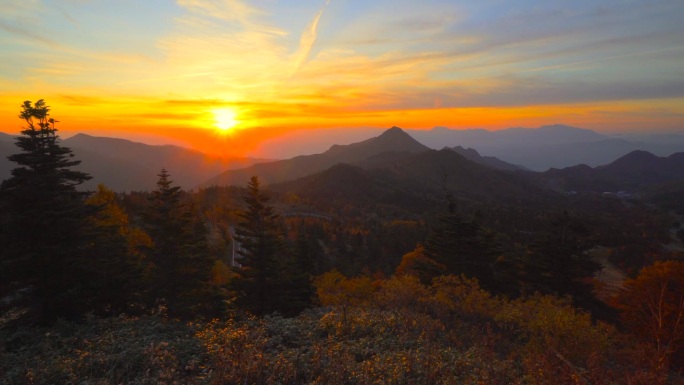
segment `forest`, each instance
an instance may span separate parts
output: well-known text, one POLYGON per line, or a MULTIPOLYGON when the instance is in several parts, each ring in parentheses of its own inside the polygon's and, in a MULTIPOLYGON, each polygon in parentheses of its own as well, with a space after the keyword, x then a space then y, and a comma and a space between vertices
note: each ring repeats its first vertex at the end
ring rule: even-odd
POLYGON ((548 188, 549 182, 539 173, 489 170, 446 150, 425 152, 406 161, 397 153, 369 158, 374 167, 338 163, 323 171, 292 180, 267 184, 254 174, 245 185, 207 186, 185 191, 173 182, 173 169, 160 169, 154 191, 116 192, 101 183, 95 192, 77 188, 93 177, 77 169, 80 162, 61 142, 48 106, 41 100, 24 103, 20 112, 25 128, 15 142, 20 151, 8 157, 16 166, 0 190, 0 384, 658 384, 684 384, 684 262, 681 245, 681 182, 650 186, 641 195, 624 198, 586 192, 567 194, 548 188), (434 171, 443 181, 430 186, 415 178, 434 171), (604 278, 608 269, 624 279, 614 283, 604 278))

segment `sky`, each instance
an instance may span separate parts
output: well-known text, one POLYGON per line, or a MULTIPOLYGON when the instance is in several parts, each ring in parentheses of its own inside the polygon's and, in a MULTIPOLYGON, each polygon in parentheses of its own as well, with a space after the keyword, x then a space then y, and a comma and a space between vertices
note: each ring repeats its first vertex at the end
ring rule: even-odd
POLYGON ((527 127, 561 123, 606 132, 684 132, 684 0, 627 0, 557 1, 497 0, 297 0, 117 0, 0 0, 0 132, 15 133, 23 127, 17 116, 23 100, 45 99, 63 137, 79 132, 185 145, 213 154, 267 156, 266 146, 297 131, 299 142, 320 129, 349 130, 372 127, 426 129, 441 125, 453 129, 527 127))

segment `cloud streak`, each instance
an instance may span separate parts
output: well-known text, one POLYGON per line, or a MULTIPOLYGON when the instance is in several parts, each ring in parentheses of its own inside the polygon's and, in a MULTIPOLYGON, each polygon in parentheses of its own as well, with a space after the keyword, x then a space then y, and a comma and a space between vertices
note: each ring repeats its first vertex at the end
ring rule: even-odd
POLYGON ((10 24, 0 19, 0 30, 13 34, 20 36, 20 37, 39 42, 40 43, 48 45, 52 45, 56 43, 50 39, 43 36, 30 30, 10 24))
POLYGON ((294 67, 289 76, 291 76, 297 72, 304 64, 309 57, 317 38, 317 33, 319 21, 328 5, 330 4, 330 0, 327 0, 323 7, 316 15, 310 24, 301 35, 299 48, 294 55, 294 67))

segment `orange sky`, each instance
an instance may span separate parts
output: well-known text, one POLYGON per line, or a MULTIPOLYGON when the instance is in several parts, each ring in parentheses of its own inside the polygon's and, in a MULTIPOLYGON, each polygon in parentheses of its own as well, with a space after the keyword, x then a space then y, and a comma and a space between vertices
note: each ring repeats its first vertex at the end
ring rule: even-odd
POLYGON ((23 123, 16 117, 23 100, 46 99, 64 137, 76 132, 124 137, 150 142, 184 144, 212 154, 270 156, 260 150, 260 143, 292 130, 367 127, 430 128, 436 126, 495 129, 560 123, 606 132, 684 132, 684 47, 682 43, 684 6, 681 2, 657 1, 644 6, 640 2, 562 1, 544 5, 523 1, 507 6, 497 2, 460 2, 433 0, 427 4, 408 1, 341 1, 253 2, 238 0, 194 0, 97 3, 5 0, 0 21, 0 132, 17 133, 23 123), (223 131, 217 127, 230 125, 232 115, 236 125, 223 131))

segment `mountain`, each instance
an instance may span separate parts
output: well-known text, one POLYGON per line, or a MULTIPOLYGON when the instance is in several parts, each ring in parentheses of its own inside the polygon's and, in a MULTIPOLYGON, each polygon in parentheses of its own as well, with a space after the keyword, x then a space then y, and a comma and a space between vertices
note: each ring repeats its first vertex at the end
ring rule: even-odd
POLYGON ((341 208, 345 202, 354 202, 356 206, 377 205, 380 201, 383 207, 391 206, 403 210, 412 209, 416 211, 445 208, 446 192, 453 195, 460 203, 471 204, 489 204, 493 203, 516 205, 522 203, 528 203, 540 207, 558 196, 541 188, 527 172, 512 172, 496 170, 469 160, 448 148, 439 151, 431 150, 400 157, 393 162, 386 163, 376 167, 338 164, 318 173, 270 186, 275 191, 293 193, 313 201, 325 201, 328 205, 337 203, 341 208))
POLYGON ((569 143, 593 142, 605 139, 605 136, 587 129, 557 124, 542 126, 536 129, 522 128, 511 128, 494 132, 506 141, 508 145, 542 146, 569 143))
MULTIPOLYGON (((349 201, 356 202, 362 205, 377 202, 392 203, 389 197, 396 190, 401 190, 406 186, 406 181, 399 178, 394 173, 390 173, 380 169, 368 169, 360 166, 343 163, 338 163, 325 170, 294 180, 273 184, 270 189, 276 191, 294 193, 301 196, 314 197, 320 199, 326 199, 330 202, 349 201)), ((418 194, 421 189, 420 185, 411 193, 418 194)))
POLYGON ((594 167, 606 164, 633 151, 640 150, 648 151, 660 156, 666 156, 679 151, 684 151, 684 146, 636 142, 632 142, 622 139, 608 138, 600 141, 559 144, 547 146, 533 147, 514 147, 496 150, 497 157, 516 164, 520 164, 534 170, 540 171, 552 168, 561 168, 579 164, 585 164, 594 167))
POLYGON ((551 169, 541 174, 554 185, 566 190, 604 192, 609 191, 614 192, 623 190, 628 191, 639 191, 655 185, 679 181, 684 181, 684 152, 676 153, 666 157, 659 157, 649 152, 637 150, 633 151, 606 165, 592 168, 586 165, 582 165, 561 169, 551 169))
POLYGON ((422 152, 430 150, 398 127, 392 127, 376 137, 348 145, 334 145, 325 153, 301 156, 285 160, 256 164, 246 168, 227 171, 203 183, 202 186, 223 185, 243 185, 253 176, 258 176, 263 184, 270 184, 299 178, 322 171, 338 163, 347 163, 356 164, 380 154, 391 152, 409 154, 422 152))
POLYGON ((498 131, 489 131, 480 129, 466 130, 454 130, 438 126, 428 131, 410 131, 411 135, 431 148, 442 148, 446 146, 458 146, 474 148, 481 154, 494 157, 532 170, 541 171, 551 168, 561 168, 581 164, 585 164, 593 167, 605 164, 634 150, 645 150, 660 156, 667 156, 675 152, 684 151, 684 137, 680 135, 655 135, 647 136, 623 135, 619 137, 612 137, 600 134, 590 130, 562 125, 550 125, 537 128, 511 128, 498 131))
POLYGON ((410 131, 411 135, 421 142, 432 148, 441 148, 445 146, 453 146, 457 145, 475 148, 481 151, 482 148, 499 148, 509 146, 544 146, 567 143, 590 142, 605 139, 606 137, 591 130, 562 125, 548 125, 537 128, 511 128, 495 131, 491 131, 480 129, 459 130, 437 127, 427 131, 421 130, 410 131))
MULTIPOLYGON (((246 158, 223 158, 213 157, 194 150, 169 145, 161 146, 149 145, 122 139, 91 136, 82 133, 61 141, 61 144, 72 149, 76 159, 82 162, 76 169, 89 173, 94 178, 81 186, 85 189, 94 189, 99 182, 116 191, 149 190, 154 188, 161 168, 167 168, 175 185, 188 189, 213 176, 228 169, 249 166, 259 160, 246 158)), ((0 162, 0 179, 8 178, 12 169, 17 165, 3 158, 0 162)), ((18 151, 14 144, 0 140, 0 153, 9 155, 18 151)))
POLYGON ((676 153, 666 157, 659 157, 649 152, 643 151, 634 151, 626 155, 607 165, 595 168, 601 173, 612 176, 627 183, 634 185, 650 185, 664 183, 679 180, 684 180, 684 152, 676 153))
POLYGON ((495 169, 502 170, 507 170, 511 171, 518 170, 522 170, 523 168, 519 166, 514 165, 501 160, 495 157, 487 156, 481 156, 475 149, 469 148, 465 148, 461 146, 457 146, 450 149, 466 158, 476 163, 482 164, 495 169))
POLYGON ((469 160, 449 149, 444 149, 439 151, 429 151, 418 154, 392 165, 389 169, 398 175, 410 177, 422 185, 430 186, 434 192, 447 190, 460 196, 474 201, 485 202, 489 200, 508 203, 535 202, 541 203, 548 193, 537 187, 533 180, 532 174, 527 172, 515 172, 496 170, 469 160))
POLYGON ((377 137, 360 142, 347 145, 333 145, 325 154, 335 158, 339 163, 356 162, 366 159, 371 156, 391 151, 396 152, 405 152, 414 153, 429 150, 429 148, 418 142, 400 128, 395 126, 387 130, 377 137))

